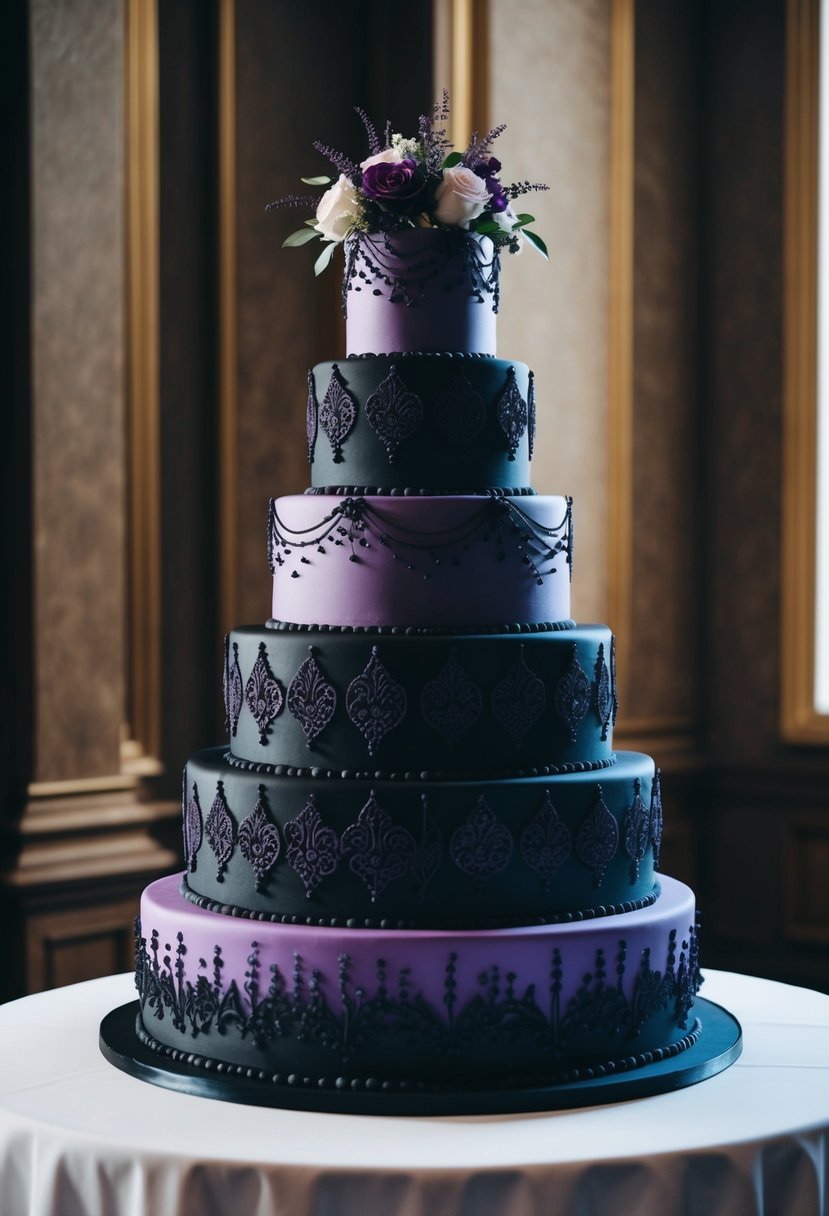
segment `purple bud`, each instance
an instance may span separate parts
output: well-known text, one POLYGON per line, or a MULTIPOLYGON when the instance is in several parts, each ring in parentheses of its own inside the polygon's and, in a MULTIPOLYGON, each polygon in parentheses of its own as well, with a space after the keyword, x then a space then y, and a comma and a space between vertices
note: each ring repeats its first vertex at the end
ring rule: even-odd
POLYGON ((501 192, 493 195, 489 205, 491 211, 495 213, 500 213, 504 211, 508 208, 509 202, 505 194, 501 192))

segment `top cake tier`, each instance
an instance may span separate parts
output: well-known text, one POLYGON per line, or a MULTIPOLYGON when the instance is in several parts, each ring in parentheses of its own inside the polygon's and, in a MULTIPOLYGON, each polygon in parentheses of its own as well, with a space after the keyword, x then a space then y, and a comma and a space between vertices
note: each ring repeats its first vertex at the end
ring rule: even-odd
POLYGON ((487 237, 474 237, 459 229, 414 228, 390 233, 360 234, 347 240, 344 291, 347 355, 445 352, 496 355, 496 314, 498 303, 499 259, 492 242, 487 237))

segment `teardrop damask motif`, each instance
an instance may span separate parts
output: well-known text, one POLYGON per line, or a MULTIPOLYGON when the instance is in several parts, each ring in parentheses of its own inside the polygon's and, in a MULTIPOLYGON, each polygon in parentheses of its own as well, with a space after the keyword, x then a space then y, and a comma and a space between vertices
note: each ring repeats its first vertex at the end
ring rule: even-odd
POLYGON ((324 824, 312 794, 303 810, 293 819, 285 823, 283 830, 286 844, 285 856, 289 864, 302 880, 308 898, 324 878, 335 872, 340 859, 340 843, 336 830, 324 824))
POLYGON ((347 388, 336 362, 332 368, 331 377, 324 397, 318 412, 318 422, 328 439, 332 449, 334 464, 343 462, 342 446, 354 426, 357 415, 357 402, 347 388))
POLYGON ((482 696, 479 688, 471 679, 453 652, 439 673, 436 679, 426 684, 421 695, 421 708, 424 719, 446 742, 452 748, 461 736, 476 723, 482 713, 482 696))
POLYGON ((259 652, 245 689, 245 697, 251 713, 260 733, 260 743, 264 746, 267 742, 269 729, 284 707, 284 695, 282 687, 271 671, 268 661, 265 642, 259 644, 259 652))
POLYGON ((623 826, 623 840, 625 852, 631 861, 630 879, 632 883, 638 880, 640 865, 645 856, 650 843, 651 831, 651 819, 650 808, 646 807, 641 797, 641 784, 638 778, 634 782, 634 798, 625 815, 623 826))
POLYGON ((651 795, 650 814, 650 834, 654 857, 654 866, 658 869, 660 862, 660 856, 664 822, 661 781, 661 769, 656 769, 651 795))
POLYGON ((611 635, 611 641, 610 664, 610 680, 612 704, 612 723, 615 728, 619 708, 617 678, 616 669, 616 642, 615 635, 611 635))
POLYGON ((571 743, 576 743, 578 729, 589 709, 591 688, 590 682, 579 661, 577 645, 573 644, 571 648, 571 657, 567 670, 558 680, 555 688, 554 699, 556 712, 566 725, 571 743))
POLYGON ((427 888, 440 866, 443 854, 443 838, 437 825, 428 814, 427 797, 422 795, 422 825, 421 836, 412 863, 412 871, 418 883, 418 897, 422 898, 427 888))
POLYGON ((527 666, 524 656, 524 647, 520 646, 519 656, 502 680, 495 685, 491 699, 492 710, 497 720, 516 741, 526 734, 543 712, 546 702, 546 691, 544 683, 527 666))
POLYGON ((528 392, 527 409, 528 419, 527 423, 528 441, 528 451, 529 459, 532 460, 534 451, 536 432, 536 406, 534 382, 534 373, 530 369, 528 380, 528 392))
POLYGON ((238 645, 235 641, 232 645, 233 655, 232 663, 230 659, 230 636, 225 635, 225 659, 223 677, 223 691, 225 711, 225 730, 232 737, 236 736, 238 724, 243 702, 243 683, 238 658, 238 645))
MULTIPOLYGON (((197 855, 202 843, 203 835, 202 814, 198 795, 197 784, 194 783, 191 797, 183 808, 183 840, 186 866, 191 873, 197 869, 197 855)), ((186 768, 183 775, 186 789, 186 768)))
POLYGON ((466 820, 452 834, 449 845, 450 856, 455 865, 481 885, 488 879, 501 872, 509 862, 513 849, 513 839, 509 830, 497 820, 485 797, 481 794, 475 807, 466 820))
POLYGON ((526 403, 523 399, 518 388, 514 368, 510 367, 506 384, 499 398, 496 410, 498 422, 506 438, 509 461, 513 461, 522 437, 527 427, 528 412, 526 403))
POLYGON ((302 727, 308 748, 312 745, 313 740, 317 738, 329 723, 335 711, 337 702, 336 690, 324 677, 315 656, 313 647, 309 647, 309 655, 300 666, 289 685, 287 693, 287 703, 289 711, 302 727))
POLYGON ((240 824, 238 838, 240 851, 253 870, 255 878, 255 888, 258 893, 263 890, 264 880, 277 861, 281 851, 281 842, 277 826, 273 823, 268 814, 265 787, 260 784, 257 802, 252 811, 240 824))
POLYGON ((550 791, 546 790, 543 805, 521 834, 519 843, 521 855, 526 865, 539 874, 543 882, 545 892, 549 892, 554 874, 569 857, 572 849, 572 839, 570 830, 560 819, 551 800, 550 791))
POLYGON ((314 454, 319 422, 319 408, 316 396, 313 371, 309 370, 307 374, 307 382, 306 431, 308 462, 312 465, 314 461, 314 454))
POLYGON ((389 732, 401 723, 406 713, 407 699, 405 690, 389 673, 380 660, 375 646, 365 670, 349 684, 346 697, 346 708, 349 718, 360 731, 368 744, 369 754, 373 756, 376 749, 389 732))
POLYGON ((600 785, 597 790, 597 800, 580 825, 575 844, 576 856, 589 869, 593 871, 593 885, 597 888, 601 885, 607 866, 617 852, 619 841, 619 830, 618 825, 603 799, 600 785))
POLYGON ((369 800, 359 813, 357 821, 345 830, 342 837, 342 852, 348 859, 349 869, 363 881, 369 890, 371 902, 375 903, 378 897, 392 881, 401 877, 410 869, 416 853, 416 843, 410 832, 394 822, 378 803, 372 790, 369 800))
POLYGON ((366 401, 365 409, 366 417, 386 450, 389 459, 392 463, 401 444, 417 431, 423 421, 423 406, 419 397, 408 390, 398 373, 396 367, 392 365, 388 374, 366 401))
POLYGON ((484 427, 486 419, 486 409, 482 398, 472 387, 467 377, 460 373, 437 398, 434 405, 436 422, 455 447, 461 450, 466 448, 484 427))
POLYGON ((233 852, 235 837, 234 821, 231 816, 224 792, 223 781, 218 781, 216 794, 205 822, 205 834, 211 849, 218 863, 217 881, 222 882, 224 871, 233 852))
POLYGON ((601 740, 606 741, 613 713, 613 701, 610 684, 610 672, 604 657, 604 643, 600 643, 594 670, 593 695, 593 706, 601 728, 601 740))

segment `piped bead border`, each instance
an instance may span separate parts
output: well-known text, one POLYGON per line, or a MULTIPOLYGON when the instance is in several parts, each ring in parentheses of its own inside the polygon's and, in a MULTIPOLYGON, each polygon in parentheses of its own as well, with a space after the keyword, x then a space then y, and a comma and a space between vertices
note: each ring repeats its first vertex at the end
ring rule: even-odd
POLYGON ((606 758, 594 761, 535 766, 524 769, 427 770, 402 772, 378 770, 327 769, 320 766, 301 767, 246 760, 238 757, 228 750, 223 758, 232 768, 281 777, 298 778, 405 782, 438 781, 450 780, 455 781, 532 778, 565 775, 603 770, 614 766, 617 759, 615 753, 606 758))

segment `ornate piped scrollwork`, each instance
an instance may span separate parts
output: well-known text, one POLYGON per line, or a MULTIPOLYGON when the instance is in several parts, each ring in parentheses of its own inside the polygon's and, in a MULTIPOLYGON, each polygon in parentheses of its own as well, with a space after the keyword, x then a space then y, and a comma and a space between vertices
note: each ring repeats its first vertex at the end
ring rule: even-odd
POLYGON ((483 699, 479 688, 470 678, 453 652, 436 679, 426 684, 421 695, 421 709, 425 720, 446 742, 450 748, 456 744, 459 738, 479 720, 482 710, 483 699))
POLYGON ((284 704, 284 693, 280 683, 273 674, 269 665, 265 643, 259 644, 259 652, 245 688, 245 698, 260 734, 260 744, 265 745, 268 740, 268 733, 272 724, 282 711, 284 704))
POLYGON ((468 447, 481 431, 486 423, 486 408, 482 398, 472 387, 467 377, 461 372, 437 398, 434 406, 435 418, 438 426, 447 436, 452 444, 461 452, 468 447))
POLYGON ((616 666, 616 644, 615 635, 612 635, 611 640, 610 667, 611 692, 612 702, 612 723, 615 728, 617 718, 619 705, 616 666))
POLYGON ((326 392, 318 412, 319 425, 327 436, 332 449, 334 463, 343 463, 342 446, 353 428, 357 417, 357 402, 348 389, 336 362, 332 368, 332 372, 326 392))
POLYGON ((288 686, 287 703, 289 711, 303 729, 307 746, 311 747, 313 742, 322 732, 331 720, 336 709, 337 695, 334 686, 325 679, 314 654, 314 647, 309 647, 309 655, 302 663, 288 686))
POLYGON ((223 694, 225 710, 225 730, 232 737, 236 736, 238 724, 243 702, 243 683, 238 658, 238 644, 234 642, 232 648, 234 661, 230 662, 230 637, 226 634, 224 643, 225 655, 223 674, 223 694))
POLYGON ((323 879, 336 871, 341 854, 339 837, 334 829, 324 824, 316 806, 315 797, 311 795, 302 811, 293 819, 286 823, 283 830, 286 844, 286 859, 293 870, 298 874, 305 888, 306 898, 310 898, 313 892, 323 879))
POLYGON ((513 838, 506 826, 498 822, 485 797, 481 795, 469 816, 452 834, 449 846, 450 855, 455 865, 463 872, 470 876, 480 885, 503 870, 508 863, 513 851, 513 838))
POLYGON ((653 848, 655 869, 659 867, 664 822, 663 815, 661 770, 657 768, 655 774, 651 795, 650 814, 650 836, 653 848))
POLYGON ((498 422, 506 438, 509 459, 513 461, 522 437, 527 428, 528 411, 527 404, 522 397, 516 381, 515 369, 510 366, 506 384, 499 398, 496 410, 498 422))
POLYGON ((606 741, 613 716, 613 695, 611 689, 610 671, 604 656, 604 643, 600 643, 594 668, 594 679, 592 687, 592 702, 601 730, 601 740, 606 741))
POLYGON ((379 659, 378 648, 374 646, 368 663, 363 673, 349 683, 346 698, 346 708, 349 718, 362 734, 368 745, 369 754, 373 756, 377 748, 388 733, 401 723, 406 714, 407 700, 405 689, 390 674, 379 659))
POLYGON ((366 417, 386 450, 390 462, 394 461, 398 448, 419 429, 423 420, 423 406, 419 397, 407 389, 397 370, 396 365, 392 365, 387 375, 366 401, 365 410, 366 417))
POLYGON ((590 682, 578 659, 578 648, 574 643, 571 648, 571 656, 567 669, 557 682, 554 695, 555 710, 567 728, 571 744, 575 743, 578 736, 578 729, 587 713, 590 705, 590 682))
POLYGON ((514 740, 518 741, 528 732, 542 714, 546 703, 546 691, 544 683, 527 666, 524 656, 524 647, 520 646, 519 655, 504 678, 494 686, 491 701, 493 714, 514 740))
POLYGON ((191 872, 195 872, 197 865, 197 855, 202 843, 203 833, 202 813, 199 801, 197 784, 193 783, 193 790, 189 800, 184 801, 186 793, 186 767, 183 778, 183 839, 186 868, 191 872))
POLYGON ((534 374, 530 369, 528 379, 528 392, 527 407, 528 419, 527 423, 528 443, 528 449, 529 459, 532 460, 534 453, 536 430, 536 402, 535 397, 534 374))
POLYGON ((256 892, 261 892, 264 888, 265 879, 276 863, 281 853, 281 841, 277 825, 269 818, 265 788, 261 783, 258 788, 258 798, 252 811, 240 824, 238 838, 240 851, 254 872, 256 892))
POLYGON ((403 876, 411 867, 418 848, 411 833, 393 820, 380 806, 373 790, 368 801, 359 814, 356 822, 344 830, 341 843, 343 854, 348 857, 349 868, 366 884, 373 904, 390 882, 403 876))
POLYGON ((314 461, 314 455, 319 423, 319 408, 316 396, 315 385, 313 370, 309 369, 307 375, 306 435, 308 458, 308 462, 311 466, 314 461))
POLYGON ((216 793, 205 823, 205 835, 209 845, 218 863, 217 881, 222 882, 225 869, 233 853, 235 842, 235 825, 228 806, 224 791, 224 783, 218 780, 216 793))
POLYGON ((546 892, 550 892, 553 876, 569 857, 572 849, 572 837, 569 828, 560 820, 547 789, 541 807, 522 833, 519 842, 521 855, 526 865, 540 875, 546 892))
POLYGON ((589 869, 593 871, 593 885, 597 888, 601 886, 607 866, 616 854, 619 842, 619 829, 616 820, 609 810, 602 796, 602 787, 597 786, 597 800, 580 825, 575 844, 576 856, 589 869))
POLYGON ((623 826, 623 840, 625 852, 631 861, 630 882, 636 882, 639 877, 640 865, 646 854, 650 843, 651 825, 650 808, 646 807, 641 796, 641 784, 638 778, 634 780, 634 797, 625 815, 623 826))

